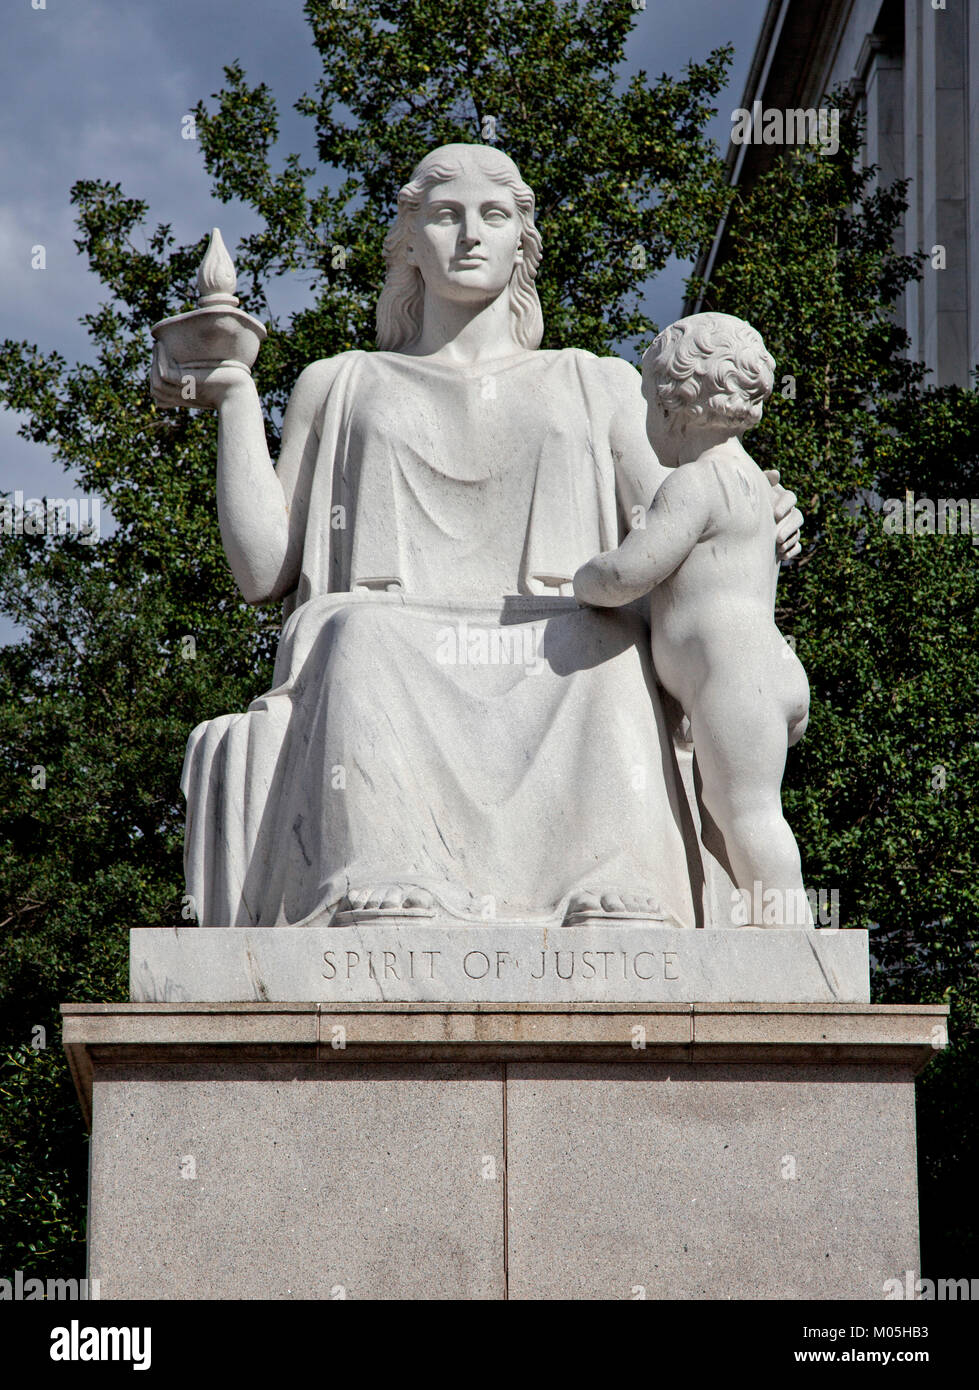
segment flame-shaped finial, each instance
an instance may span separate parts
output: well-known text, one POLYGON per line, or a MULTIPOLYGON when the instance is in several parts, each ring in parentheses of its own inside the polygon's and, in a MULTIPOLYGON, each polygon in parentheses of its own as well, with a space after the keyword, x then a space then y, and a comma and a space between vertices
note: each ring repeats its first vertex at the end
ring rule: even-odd
POLYGON ((239 301, 235 294, 237 279, 235 268, 218 228, 213 228, 208 247, 199 269, 197 278, 198 306, 203 307, 210 305, 222 305, 237 306, 239 301))

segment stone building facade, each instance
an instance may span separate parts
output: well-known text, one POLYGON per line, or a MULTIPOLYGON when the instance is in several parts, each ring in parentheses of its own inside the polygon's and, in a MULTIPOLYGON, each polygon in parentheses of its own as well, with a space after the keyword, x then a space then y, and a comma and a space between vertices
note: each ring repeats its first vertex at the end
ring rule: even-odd
MULTIPOLYGON (((925 362, 931 383, 968 385, 979 360, 979 0, 770 0, 749 73, 741 108, 759 111, 820 108, 825 94, 842 83, 866 116, 866 160, 879 166, 881 181, 910 178, 903 250, 927 252, 923 278, 908 289, 900 309, 911 341, 910 355, 925 362)), ((780 151, 776 144, 732 143, 727 157, 731 179, 734 184, 746 185, 763 173, 780 151)), ((708 277, 724 251, 723 226, 697 270, 708 277)))

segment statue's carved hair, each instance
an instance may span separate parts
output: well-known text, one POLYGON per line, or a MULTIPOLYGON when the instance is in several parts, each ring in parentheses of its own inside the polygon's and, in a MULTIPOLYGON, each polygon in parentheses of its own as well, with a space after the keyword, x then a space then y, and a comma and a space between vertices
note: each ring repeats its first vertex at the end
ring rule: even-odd
POLYGON ((475 153, 480 170, 490 179, 511 190, 521 222, 523 256, 514 269, 509 288, 514 337, 524 348, 537 349, 543 334, 543 318, 534 282, 542 253, 542 242, 534 223, 535 198, 532 190, 524 183, 514 162, 493 146, 475 145, 446 145, 428 153, 413 171, 410 181, 399 190, 397 217, 385 240, 384 253, 387 271, 376 309, 377 345, 381 350, 396 350, 412 342, 421 331, 424 285, 419 269, 408 264, 405 253, 413 230, 414 217, 428 188, 464 174, 462 159, 475 153))
POLYGON ((720 422, 741 433, 760 422, 764 402, 773 389, 775 362, 756 329, 736 316, 707 311, 677 321, 661 332, 643 355, 643 373, 647 392, 654 390, 667 418, 675 415, 679 422, 720 422))

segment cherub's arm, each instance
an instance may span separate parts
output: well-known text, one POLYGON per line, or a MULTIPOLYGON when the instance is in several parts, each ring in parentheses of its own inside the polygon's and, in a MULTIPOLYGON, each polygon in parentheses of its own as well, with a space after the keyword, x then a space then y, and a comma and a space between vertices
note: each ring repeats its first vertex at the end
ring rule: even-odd
POLYGON ((580 568, 574 577, 574 593, 580 602, 597 606, 619 606, 641 597, 674 572, 709 528, 711 516, 709 495, 699 469, 684 466, 671 473, 659 489, 645 518, 645 526, 636 527, 616 550, 597 556, 580 568))

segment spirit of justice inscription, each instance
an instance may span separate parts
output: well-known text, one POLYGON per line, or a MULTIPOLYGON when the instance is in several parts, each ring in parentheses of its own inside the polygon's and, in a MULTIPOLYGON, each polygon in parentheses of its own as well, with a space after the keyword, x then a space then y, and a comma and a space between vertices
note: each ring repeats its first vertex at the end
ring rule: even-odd
POLYGON ((557 978, 563 980, 679 980, 678 951, 628 950, 542 950, 532 953, 527 965, 508 950, 487 951, 472 949, 447 962, 448 951, 413 948, 409 950, 381 949, 344 950, 328 949, 323 954, 323 978, 329 981, 374 979, 378 981, 439 980, 454 963, 459 966, 463 975, 472 980, 499 979, 525 974, 531 979, 557 978))

